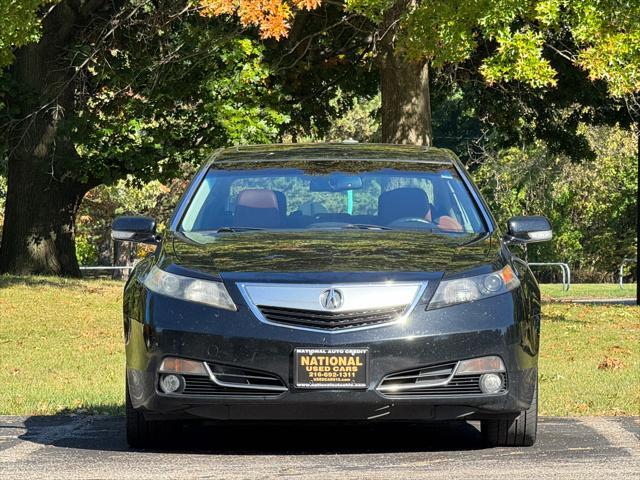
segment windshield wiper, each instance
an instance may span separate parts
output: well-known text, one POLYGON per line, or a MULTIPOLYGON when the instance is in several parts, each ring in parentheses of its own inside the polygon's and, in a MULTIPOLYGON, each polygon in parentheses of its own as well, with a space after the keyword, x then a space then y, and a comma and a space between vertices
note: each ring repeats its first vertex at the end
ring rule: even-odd
POLYGON ((252 227, 237 227, 223 226, 214 231, 216 232, 215 233, 238 232, 247 231, 255 231, 264 230, 264 228, 252 227))
MULTIPOLYGON (((337 226, 337 228, 344 229, 372 230, 392 230, 392 228, 384 226, 368 224, 348 224, 337 226)), ((224 226, 219 228, 214 231, 216 233, 238 232, 249 231, 258 231, 265 230, 265 228, 251 227, 238 227, 224 226)))
POLYGON ((339 228, 347 229, 351 229, 372 230, 392 230, 392 228, 384 226, 379 225, 367 224, 348 224, 343 226, 339 228))

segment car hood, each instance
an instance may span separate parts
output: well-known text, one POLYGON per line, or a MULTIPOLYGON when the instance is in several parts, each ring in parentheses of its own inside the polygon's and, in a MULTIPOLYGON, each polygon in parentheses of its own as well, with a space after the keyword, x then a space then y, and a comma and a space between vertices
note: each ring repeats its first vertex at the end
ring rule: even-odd
POLYGON ((491 235, 449 235, 407 231, 330 231, 314 230, 281 232, 267 231, 258 231, 223 233, 168 233, 165 239, 164 261, 187 269, 213 274, 240 272, 264 272, 281 273, 304 272, 444 272, 448 274, 479 268, 483 270, 499 257, 498 243, 491 235))

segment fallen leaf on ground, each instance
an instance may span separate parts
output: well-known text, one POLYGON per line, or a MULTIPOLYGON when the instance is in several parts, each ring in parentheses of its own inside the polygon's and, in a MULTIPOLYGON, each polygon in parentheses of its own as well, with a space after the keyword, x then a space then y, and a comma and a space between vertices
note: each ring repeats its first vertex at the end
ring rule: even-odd
POLYGON ((621 360, 607 356, 600 362, 597 369, 606 370, 614 370, 623 368, 624 364, 621 360))

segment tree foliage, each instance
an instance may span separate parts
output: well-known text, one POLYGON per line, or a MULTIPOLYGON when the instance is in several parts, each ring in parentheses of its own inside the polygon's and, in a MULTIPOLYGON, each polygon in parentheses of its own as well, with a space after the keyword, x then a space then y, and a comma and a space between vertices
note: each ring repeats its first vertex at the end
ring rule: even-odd
POLYGON ((17 47, 30 43, 36 42, 40 36, 41 17, 40 12, 45 7, 57 3, 57 0, 0 0, 0 19, 2 19, 2 28, 0 28, 0 69, 10 64, 14 58, 13 50, 17 47))
POLYGON ((485 158, 490 152, 516 145, 520 147, 542 141, 552 154, 562 153, 577 162, 595 158, 593 143, 588 140, 583 125, 598 125, 629 127, 634 121, 633 113, 629 109, 631 99, 612 97, 605 82, 601 80, 592 81, 585 71, 563 56, 554 52, 559 48, 574 48, 570 38, 549 34, 545 41, 548 46, 550 63, 556 72, 556 85, 552 88, 529 88, 517 82, 487 84, 479 69, 488 54, 488 47, 480 45, 470 59, 458 65, 447 66, 435 72, 432 78, 434 141, 436 145, 452 148, 459 156, 476 160, 485 158))
POLYGON ((244 26, 253 26, 258 27, 262 38, 282 39, 288 35, 291 19, 296 10, 314 10, 321 4, 321 0, 293 0, 289 1, 277 0, 201 0, 202 14, 209 16, 217 16, 225 14, 236 14, 244 26))
MULTIPOLYGON (((105 28, 90 28, 82 34, 82 39, 68 48, 69 69, 74 67, 79 84, 76 95, 77 112, 64 111, 60 124, 62 134, 72 139, 79 158, 56 168, 91 184, 110 183, 131 174, 140 179, 170 178, 184 161, 197 161, 214 148, 227 145, 276 142, 285 131, 328 130, 330 118, 346 108, 354 93, 375 91, 376 84, 355 60, 364 54, 362 39, 348 26, 328 32, 328 25, 339 23, 340 11, 334 8, 323 8, 322 15, 311 15, 301 27, 295 45, 266 45, 228 22, 206 20, 185 2, 153 2, 130 0, 105 28), (339 102, 330 102, 340 87, 343 93, 339 102)), ((0 132, 5 133, 43 107, 40 99, 22 85, 18 85, 0 74, 0 102, 11 100, 5 109, 0 109, 0 132)), ((40 4, 31 7, 32 14, 40 4)))
MULTIPOLYGON (((611 0, 429 0, 418 2, 399 2, 392 0, 347 0, 344 4, 345 11, 359 13, 380 26, 387 11, 400 6, 404 9, 400 18, 399 48, 411 59, 429 58, 434 66, 464 62, 472 56, 480 43, 491 46, 491 52, 483 61, 480 70, 488 83, 518 81, 533 87, 555 86, 557 72, 547 57, 545 41, 549 33, 571 37, 576 50, 559 49, 560 53, 588 72, 591 79, 606 80, 614 97, 640 92, 640 0, 619 1, 611 0)), ((287 35, 295 11, 316 9, 322 0, 200 0, 201 12, 205 16, 236 15, 244 26, 257 26, 263 38, 281 39, 287 35)))
POLYGON ((381 105, 381 99, 379 94, 371 98, 354 98, 350 108, 342 114, 332 119, 331 127, 324 138, 327 141, 340 142, 345 140, 352 139, 364 143, 379 143, 381 138, 379 112, 381 105))
POLYGON ((172 31, 150 32, 146 36, 147 46, 142 52, 129 43, 116 45, 93 60, 95 76, 89 80, 93 93, 75 118, 70 118, 67 124, 83 162, 75 172, 81 172, 88 178, 97 177, 100 183, 108 183, 133 173, 138 179, 167 178, 173 176, 184 161, 198 161, 214 148, 230 144, 267 143, 274 141, 289 118, 280 87, 272 82, 271 70, 264 58, 264 47, 248 37, 202 25, 196 18, 194 22, 187 19, 173 26, 172 31), (170 52, 180 49, 180 54, 172 58, 170 52))
POLYGON ((631 135, 628 130, 608 127, 587 127, 582 125, 583 132, 596 153, 594 159, 575 164, 567 155, 553 154, 541 141, 525 149, 512 147, 487 157, 475 174, 475 178, 502 226, 513 215, 544 214, 550 218, 554 232, 554 239, 548 243, 533 245, 529 248, 529 258, 533 261, 567 261, 577 272, 576 281, 611 281, 622 259, 635 254, 637 243, 634 230, 637 205, 637 174, 638 168, 636 152, 637 134, 631 135))

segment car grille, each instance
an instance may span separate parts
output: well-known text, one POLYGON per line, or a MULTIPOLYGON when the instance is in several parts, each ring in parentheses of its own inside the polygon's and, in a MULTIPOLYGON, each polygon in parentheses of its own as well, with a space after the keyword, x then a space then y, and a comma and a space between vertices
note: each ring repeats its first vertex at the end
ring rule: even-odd
MULTIPOLYGON (((386 396, 395 398, 422 397, 458 396, 467 396, 484 395, 479 386, 480 374, 468 375, 454 375, 455 368, 458 363, 454 362, 420 369, 416 369, 392 374, 384 377, 377 390, 386 396)), ((503 388, 496 394, 506 393, 507 385, 505 373, 499 373, 503 381, 503 388)))
POLYGON ((210 396, 277 396, 287 389, 285 383, 276 375, 258 371, 207 363, 208 368, 219 382, 214 382, 209 376, 191 375, 184 375, 185 386, 181 393, 185 395, 210 396))
POLYGON ((306 310, 277 307, 259 305, 258 307, 263 316, 271 322, 332 330, 362 326, 366 326, 386 323, 394 321, 404 313, 406 306, 399 306, 388 308, 372 310, 363 310, 348 312, 333 312, 310 310, 306 310))

